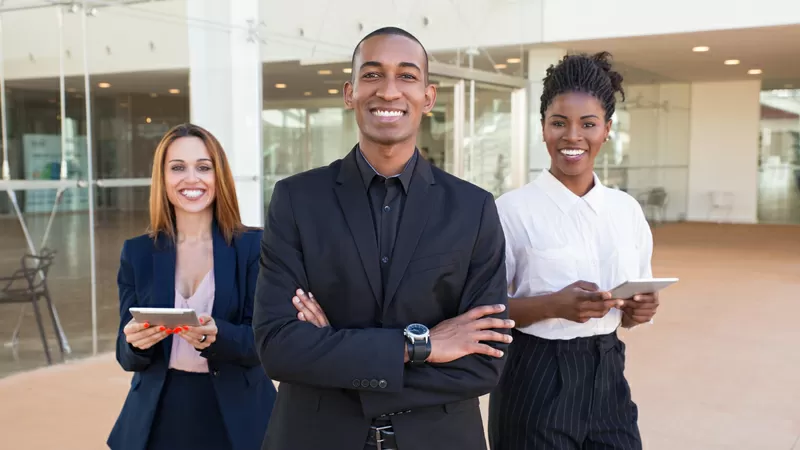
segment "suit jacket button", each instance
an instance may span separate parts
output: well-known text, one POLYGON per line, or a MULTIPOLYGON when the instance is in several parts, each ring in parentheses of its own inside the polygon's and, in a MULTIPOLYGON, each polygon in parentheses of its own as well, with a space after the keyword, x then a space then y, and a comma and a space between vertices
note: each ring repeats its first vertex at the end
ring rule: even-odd
POLYGON ((214 370, 212 373, 212 374, 214 377, 218 377, 219 376, 219 372, 218 370, 214 370))
POLYGON ((378 385, 381 389, 385 389, 386 388, 388 384, 387 381, 382 379, 382 380, 379 381, 378 385))
POLYGON ((352 383, 355 388, 361 387, 360 386, 360 380, 356 379, 354 379, 352 383))
POLYGON ((374 389, 378 387, 379 385, 379 381, 374 379, 370 381, 370 387, 374 389))
POLYGON ((366 388, 370 386, 369 380, 365 379, 361 380, 361 386, 362 388, 366 388))

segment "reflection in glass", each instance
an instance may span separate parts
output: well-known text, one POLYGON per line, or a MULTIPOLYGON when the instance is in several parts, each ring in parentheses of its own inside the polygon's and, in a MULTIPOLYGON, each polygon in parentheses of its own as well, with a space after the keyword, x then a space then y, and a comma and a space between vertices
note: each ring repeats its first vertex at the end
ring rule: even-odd
POLYGON ((761 92, 761 105, 758 189, 758 220, 762 223, 800 224, 800 90, 782 89, 761 92))
POLYGON ((297 173, 326 165, 347 154, 357 142, 357 127, 353 111, 334 107, 308 107, 304 108, 265 109, 262 113, 264 160, 264 178, 265 202, 269 203, 274 185, 277 181, 297 173))
POLYGON ((469 126, 465 138, 464 167, 465 179, 489 191, 496 197, 511 189, 511 179, 510 168, 512 143, 511 90, 509 89, 479 83, 475 83, 474 98, 467 100, 474 102, 475 119, 474 128, 474 135, 470 136, 469 126))

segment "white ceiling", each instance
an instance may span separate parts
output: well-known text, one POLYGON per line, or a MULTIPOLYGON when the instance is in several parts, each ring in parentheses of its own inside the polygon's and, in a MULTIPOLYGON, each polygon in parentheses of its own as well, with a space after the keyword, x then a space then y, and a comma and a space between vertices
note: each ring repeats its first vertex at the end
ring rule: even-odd
POLYGON ((659 82, 721 81, 760 78, 764 89, 783 89, 788 84, 800 89, 800 24, 787 26, 713 31, 670 35, 648 36, 556 43, 552 45, 574 51, 589 52, 608 51, 613 54, 614 59, 627 74, 623 73, 628 83, 659 82), (698 53, 691 51, 694 46, 708 46, 709 52, 698 53), (724 61, 730 59, 740 59, 740 65, 725 65, 724 61), (762 69, 762 75, 747 75, 748 69, 762 69))
MULTIPOLYGON (((627 84, 641 84, 661 82, 716 81, 761 78, 764 89, 784 89, 788 85, 800 90, 800 25, 777 27, 731 30, 682 34, 567 42, 553 44, 572 52, 585 52, 610 51, 627 84), (699 45, 708 46, 710 51, 702 53, 692 52, 692 48, 699 45), (739 59, 742 64, 731 66, 722 64, 727 59, 739 59), (747 70, 753 68, 764 70, 762 75, 748 75, 747 70)), ((266 100, 281 101, 306 98, 304 92, 311 92, 313 98, 339 96, 339 94, 328 94, 328 89, 340 89, 350 75, 341 70, 350 66, 348 62, 312 66, 302 65, 296 61, 263 64, 263 95, 266 100), (329 75, 317 74, 322 68, 332 71, 329 75), (286 84, 286 88, 280 90, 274 86, 279 83, 286 84)), ((168 95, 170 89, 181 89, 181 95, 187 95, 189 88, 188 70, 92 75, 91 80, 95 95, 134 93, 168 95), (111 83, 111 89, 96 89, 97 83, 103 81, 111 83)), ((517 76, 525 76, 524 48, 519 45, 501 48, 481 49, 474 59, 474 68, 517 76), (523 58, 520 63, 507 63, 508 58, 523 58), (494 64, 507 64, 504 69, 495 69, 494 64)), ((58 91, 58 79, 51 78, 34 80, 8 80, 7 85, 10 89, 23 88, 51 93, 58 91)), ((466 53, 453 51, 432 53, 431 59, 442 63, 468 65, 466 53)), ((69 77, 66 81, 66 88, 79 92, 83 91, 83 77, 69 77)))

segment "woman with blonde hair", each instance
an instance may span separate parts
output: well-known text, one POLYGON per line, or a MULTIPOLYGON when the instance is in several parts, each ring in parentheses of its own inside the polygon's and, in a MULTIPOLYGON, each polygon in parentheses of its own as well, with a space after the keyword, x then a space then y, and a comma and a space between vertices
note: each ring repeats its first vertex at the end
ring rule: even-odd
POLYGON ((259 448, 265 432, 276 394, 274 386, 264 373, 254 346, 251 322, 262 231, 248 228, 242 224, 231 170, 221 144, 206 130, 191 123, 173 127, 162 139, 154 155, 150 200, 150 227, 148 233, 128 240, 123 244, 118 279, 121 318, 116 349, 117 360, 123 369, 134 373, 127 399, 106 443, 113 449, 130 450, 186 449, 247 450, 259 448), (130 307, 170 307, 195 309, 200 320, 201 326, 169 329, 156 324, 138 323, 129 312, 130 307))

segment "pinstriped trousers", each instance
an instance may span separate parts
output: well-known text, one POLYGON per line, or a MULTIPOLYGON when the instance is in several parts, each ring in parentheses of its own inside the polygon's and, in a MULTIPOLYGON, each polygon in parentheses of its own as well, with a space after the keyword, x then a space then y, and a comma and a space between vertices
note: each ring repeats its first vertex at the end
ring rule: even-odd
POLYGON ((638 408, 631 398, 629 386, 624 376, 625 344, 617 338, 616 332, 606 335, 566 340, 546 340, 514 330, 505 370, 498 385, 490 396, 489 427, 489 441, 492 450, 525 450, 574 449, 589 450, 600 449, 641 450, 642 446, 638 425, 638 408))

